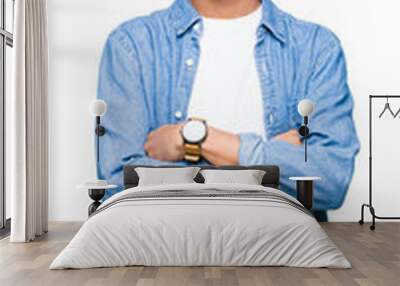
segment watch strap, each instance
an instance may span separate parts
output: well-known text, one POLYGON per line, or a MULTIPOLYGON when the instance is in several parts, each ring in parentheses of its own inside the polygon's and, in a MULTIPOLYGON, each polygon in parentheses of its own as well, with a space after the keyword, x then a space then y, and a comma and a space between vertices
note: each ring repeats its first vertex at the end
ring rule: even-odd
POLYGON ((190 162, 197 163, 201 158, 201 145, 199 144, 184 143, 184 151, 185 153, 184 158, 185 160, 190 162))

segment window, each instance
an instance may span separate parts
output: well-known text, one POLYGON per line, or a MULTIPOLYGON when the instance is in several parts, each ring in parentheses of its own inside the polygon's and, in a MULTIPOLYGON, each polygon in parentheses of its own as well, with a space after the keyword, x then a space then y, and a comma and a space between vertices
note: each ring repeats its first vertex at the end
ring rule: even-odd
POLYGON ((0 0, 0 236, 9 230, 10 217, 9 194, 6 193, 5 182, 5 113, 6 95, 11 92, 11 74, 12 60, 13 34, 14 10, 14 0, 0 0))

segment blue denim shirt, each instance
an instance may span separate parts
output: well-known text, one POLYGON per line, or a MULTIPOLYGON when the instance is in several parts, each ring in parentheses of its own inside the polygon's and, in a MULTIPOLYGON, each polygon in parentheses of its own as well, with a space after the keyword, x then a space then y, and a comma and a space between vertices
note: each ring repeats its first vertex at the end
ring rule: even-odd
MULTIPOLYGON (((240 134, 239 164, 243 165, 264 164, 278 165, 281 169, 281 188, 290 194, 295 195, 295 183, 289 180, 289 176, 319 176, 323 179, 316 183, 314 208, 320 210, 333 209, 341 206, 353 174, 355 156, 360 149, 352 116, 353 102, 347 82, 345 58, 339 41, 333 33, 323 27, 299 20, 280 10, 269 0, 264 0, 262 20, 257 30, 257 43, 254 51, 262 92, 267 140, 263 140, 260 136, 250 133, 240 134), (273 140, 274 136, 300 126, 303 120, 297 111, 297 103, 304 98, 312 100, 317 108, 310 118, 309 161, 304 163, 304 146, 295 146, 282 141, 273 140)), ((186 165, 185 162, 162 162, 146 157, 143 146, 149 132, 163 125, 177 123, 186 119, 187 111, 200 54, 199 42, 202 32, 202 18, 188 0, 177 0, 167 9, 155 12, 149 16, 132 19, 117 27, 109 36, 104 49, 99 73, 98 96, 108 103, 108 113, 101 119, 107 133, 100 139, 101 158, 98 167, 98 176, 122 187, 122 172, 124 164, 147 164, 151 165, 172 164, 186 165), (187 65, 187 59, 192 59, 193 64, 187 65), (193 27, 198 23, 199 29, 193 27)), ((121 190, 120 188, 107 193, 107 197, 121 190)))

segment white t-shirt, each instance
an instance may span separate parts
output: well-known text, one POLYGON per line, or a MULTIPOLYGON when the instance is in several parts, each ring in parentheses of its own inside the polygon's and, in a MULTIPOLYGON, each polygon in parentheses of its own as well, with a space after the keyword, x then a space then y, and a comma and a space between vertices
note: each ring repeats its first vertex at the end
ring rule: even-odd
POLYGON ((257 10, 246 16, 233 19, 217 19, 203 18, 204 27, 200 43, 200 57, 188 111, 189 117, 199 117, 205 119, 212 126, 233 133, 252 132, 265 137, 264 115, 262 97, 258 73, 256 69, 255 56, 256 32, 262 16, 261 5, 257 10))

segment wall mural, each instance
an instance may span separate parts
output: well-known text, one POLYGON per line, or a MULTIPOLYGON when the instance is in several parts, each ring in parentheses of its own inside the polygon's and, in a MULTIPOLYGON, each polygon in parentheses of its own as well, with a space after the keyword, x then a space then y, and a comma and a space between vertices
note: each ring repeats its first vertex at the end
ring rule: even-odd
POLYGON ((347 79, 345 56, 339 40, 334 33, 326 28, 291 17, 268 0, 261 2, 249 0, 242 10, 242 14, 234 18, 226 16, 237 7, 224 7, 223 11, 209 7, 200 1, 176 0, 170 7, 147 16, 132 19, 116 27, 106 40, 99 69, 98 97, 107 103, 107 113, 101 121, 106 131, 100 142, 102 153, 98 165, 98 176, 121 187, 106 192, 105 199, 122 190, 122 167, 128 164, 145 165, 278 165, 281 170, 281 189, 295 196, 295 184, 289 177, 312 176, 323 178, 315 182, 314 209, 326 220, 326 210, 339 208, 342 204, 353 175, 355 158, 360 148, 352 116, 353 102, 347 79), (313 103, 313 113, 305 117, 298 108, 299 102, 305 99, 313 103), (304 159, 304 146, 307 139, 307 163, 304 159), (308 132, 300 131, 304 123, 308 124, 308 132))

